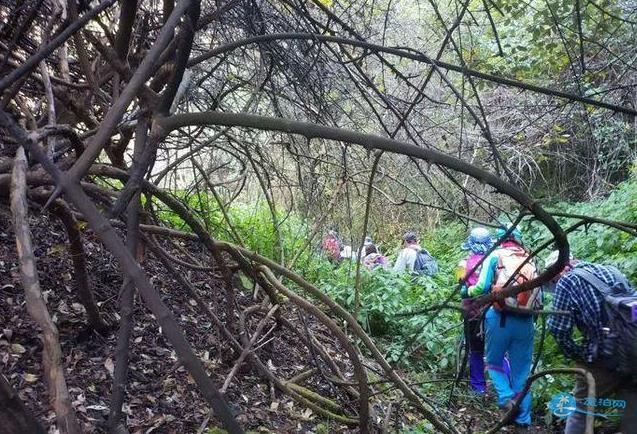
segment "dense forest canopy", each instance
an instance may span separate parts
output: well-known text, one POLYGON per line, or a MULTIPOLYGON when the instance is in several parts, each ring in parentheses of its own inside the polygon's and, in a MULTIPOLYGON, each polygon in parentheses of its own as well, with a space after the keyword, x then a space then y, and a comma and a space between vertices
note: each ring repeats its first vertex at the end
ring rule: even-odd
MULTIPOLYGON (((50 214, 65 227, 80 300, 92 329, 117 335, 108 427, 127 430, 121 407, 125 402, 134 307, 141 303, 154 315, 166 339, 212 409, 217 422, 233 433, 242 431, 225 392, 245 359, 263 381, 321 415, 364 432, 405 425, 405 414, 396 410, 400 402, 440 432, 460 432, 459 422, 447 418, 427 393, 410 385, 393 370, 411 348, 370 338, 367 333, 394 326, 410 336, 446 339, 429 319, 444 310, 446 320, 458 323, 457 313, 446 311, 458 288, 450 276, 417 283, 365 274, 358 266, 334 270, 314 254, 326 230, 338 230, 356 249, 370 233, 391 252, 406 229, 418 229, 449 275, 458 259, 457 245, 472 224, 496 227, 507 222, 527 228, 534 256, 551 247, 560 249, 559 261, 531 281, 507 289, 511 295, 545 283, 560 270, 570 253, 609 257, 634 279, 635 222, 634 171, 637 143, 637 2, 630 0, 278 0, 173 0, 89 1, 25 0, 0 3, 0 200, 10 206, 28 312, 44 335, 45 371, 57 428, 66 433, 82 430, 71 405, 56 326, 42 298, 28 216, 50 214), (219 393, 220 374, 208 372, 169 302, 161 298, 152 276, 159 267, 185 289, 238 361, 219 393), (251 346, 273 319, 286 324, 277 339, 294 332, 308 352, 335 402, 280 376, 251 346), (123 277, 115 324, 107 324, 98 305, 107 297, 92 289, 85 262, 84 238, 94 236, 118 263, 123 277), (181 268, 213 273, 224 299, 211 308, 206 294, 181 268), (347 361, 335 361, 310 333, 317 324, 334 337, 347 361), (386 312, 423 308, 432 308, 433 315, 398 321, 386 312), (159 236, 199 242, 197 255, 182 246, 177 254, 159 236), (401 394, 387 406, 374 382, 389 383, 401 394), (395 292, 393 302, 369 298, 389 287, 395 292), (237 280, 255 288, 252 300, 238 292, 237 280), (290 311, 305 313, 314 323, 286 319, 290 311), (262 318, 251 326, 253 342, 245 330, 248 315, 262 318), (580 235, 593 225, 597 245, 580 235), (421 288, 440 289, 439 298, 431 298, 421 288)), ((484 295, 477 304, 487 306, 494 298, 484 295)))

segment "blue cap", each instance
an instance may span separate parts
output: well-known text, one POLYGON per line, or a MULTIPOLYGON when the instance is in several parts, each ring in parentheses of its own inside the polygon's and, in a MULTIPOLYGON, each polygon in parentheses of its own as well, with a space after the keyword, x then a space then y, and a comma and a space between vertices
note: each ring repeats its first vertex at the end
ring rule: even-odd
POLYGON ((496 239, 501 240, 499 239, 508 240, 514 240, 520 243, 522 240, 522 235, 520 231, 516 228, 512 231, 504 238, 506 233, 508 232, 512 225, 511 224, 507 224, 497 229, 495 235, 496 235, 496 239))
POLYGON ((477 227, 471 230, 470 234, 461 246, 462 249, 470 251, 474 253, 483 254, 487 252, 491 248, 492 244, 491 236, 489 232, 486 228, 481 227, 477 227))

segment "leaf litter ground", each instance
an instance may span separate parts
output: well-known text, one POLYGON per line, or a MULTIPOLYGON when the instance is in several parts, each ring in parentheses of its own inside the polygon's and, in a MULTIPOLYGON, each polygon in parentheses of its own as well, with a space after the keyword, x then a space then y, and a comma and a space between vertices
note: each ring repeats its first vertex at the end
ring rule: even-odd
MULTIPOLYGON (((75 409, 85 432, 105 432, 115 359, 116 326, 104 337, 86 327, 84 309, 76 297, 70 260, 66 247, 66 236, 61 225, 44 215, 30 217, 40 282, 49 310, 59 330, 67 381, 75 409)), ((124 410, 131 433, 188 433, 205 432, 218 425, 189 375, 179 362, 152 315, 136 297, 127 394, 124 410)), ((55 416, 49 404, 46 385, 42 377, 41 343, 37 327, 27 314, 20 282, 13 233, 7 208, 0 209, 0 368, 26 404, 51 432, 55 432, 55 416)), ((355 432, 351 429, 320 417, 276 390, 245 362, 225 394, 241 424, 247 429, 258 432, 290 433, 295 432, 355 432)), ((151 255, 147 255, 144 265, 145 271, 171 310, 208 371, 219 383, 223 382, 238 356, 221 337, 209 320, 196 309, 196 304, 151 255)), ((118 324, 118 294, 123 281, 117 263, 90 231, 84 230, 89 277, 100 310, 110 324, 118 324)), ((257 354, 279 378, 288 379, 313 366, 313 357, 295 334, 277 326, 273 339, 258 349, 257 354)), ((444 414, 453 417, 459 427, 471 425, 474 431, 485 428, 498 418, 493 406, 469 401, 456 404, 444 414)), ((214 312, 223 319, 225 292, 216 273, 182 269, 214 312)), ((346 375, 351 374, 352 368, 341 347, 325 328, 308 316, 307 325, 346 375)), ((320 374, 314 374, 304 384, 323 396, 336 397, 334 389, 320 374)), ((373 403, 374 421, 380 426, 388 404, 399 396, 391 393, 377 396, 373 403)), ((402 426, 418 424, 419 417, 408 409, 395 404, 392 420, 402 426)), ((236 296, 241 308, 256 304, 252 291, 237 282, 236 296)), ((193 242, 176 241, 182 249, 207 264, 202 246, 193 242)), ((286 318, 302 330, 300 315, 293 309, 285 309, 286 318)), ((356 411, 356 401, 341 397, 342 407, 356 411)), ((166 241, 162 247, 185 260, 189 260, 166 241)), ((259 317, 247 321, 249 330, 255 330, 259 317)), ((378 369, 371 361, 366 363, 372 371, 378 369)))

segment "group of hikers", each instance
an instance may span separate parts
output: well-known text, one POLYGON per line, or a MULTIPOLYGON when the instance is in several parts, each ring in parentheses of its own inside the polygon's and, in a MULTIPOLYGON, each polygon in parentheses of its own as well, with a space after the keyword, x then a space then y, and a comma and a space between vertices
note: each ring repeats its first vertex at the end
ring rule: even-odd
MULTIPOLYGON (((474 227, 461 247, 469 253, 458 265, 456 272, 463 304, 465 336, 468 342, 469 386, 478 395, 487 395, 486 370, 497 398, 497 403, 503 415, 510 415, 517 432, 527 432, 531 424, 531 388, 525 389, 532 367, 535 330, 534 323, 539 314, 548 314, 547 327, 565 356, 575 361, 575 367, 592 374, 596 397, 589 397, 587 376, 576 375, 574 392, 575 408, 570 408, 564 432, 568 434, 585 434, 589 405, 616 394, 622 404, 622 414, 610 421, 612 430, 607 432, 628 434, 637 433, 637 294, 624 275, 615 266, 590 263, 570 257, 564 268, 544 287, 521 292, 516 295, 500 298, 478 314, 470 307, 476 298, 486 294, 502 291, 537 277, 538 271, 535 260, 522 242, 522 233, 516 228, 504 226, 495 230, 494 234, 484 227, 474 227), (552 294, 552 310, 543 309, 543 290, 552 294)), ((394 271, 429 275, 438 271, 436 261, 419 244, 415 232, 407 232, 393 268, 394 271)), ((389 267, 388 261, 368 237, 361 251, 361 262, 369 268, 389 267), (375 264, 380 256, 383 260, 375 264)), ((557 263, 560 251, 553 251, 544 261, 545 269, 557 263)), ((597 415, 608 409, 596 408, 593 412, 597 415)), ((323 242, 324 251, 331 246, 323 242)), ((356 259, 350 248, 350 259, 356 259)))
MULTIPOLYGON (((334 263, 339 263, 344 260, 355 260, 360 256, 361 263, 369 270, 379 269, 389 269, 391 266, 387 257, 382 254, 379 248, 368 235, 365 239, 362 248, 359 249, 360 253, 352 250, 351 246, 343 244, 342 240, 334 230, 330 230, 324 239, 322 245, 322 249, 327 259, 334 263)), ((417 275, 434 275, 438 270, 438 266, 436 261, 428 251, 420 246, 417 234, 411 231, 404 234, 402 247, 399 253, 392 269, 397 273, 408 272, 417 275)))
MULTIPOLYGON (((575 362, 575 366, 589 372, 594 379, 597 397, 607 398, 611 394, 618 394, 624 405, 619 433, 637 433, 637 294, 623 274, 615 266, 596 264, 577 260, 571 256, 565 267, 554 277, 546 291, 554 294, 547 327, 564 354, 575 362), (582 339, 574 339, 575 327, 579 330, 582 339)), ((469 365, 470 387, 478 394, 486 394, 485 367, 497 396, 498 405, 506 415, 518 404, 518 410, 513 419, 520 431, 525 432, 531 423, 531 391, 524 393, 532 364, 536 315, 542 313, 543 290, 536 288, 493 303, 482 316, 465 315, 465 333, 469 343, 469 365)), ((470 253, 459 265, 457 276, 461 285, 463 304, 470 305, 473 298, 533 279, 538 273, 534 260, 523 245, 520 230, 509 227, 497 229, 493 238, 486 228, 478 227, 473 229, 462 247, 470 253)), ((577 375, 574 396, 576 404, 567 418, 565 434, 585 433, 588 397, 588 382, 585 376, 577 375)), ((553 251, 544 262, 546 269, 558 262, 559 251, 553 251)))

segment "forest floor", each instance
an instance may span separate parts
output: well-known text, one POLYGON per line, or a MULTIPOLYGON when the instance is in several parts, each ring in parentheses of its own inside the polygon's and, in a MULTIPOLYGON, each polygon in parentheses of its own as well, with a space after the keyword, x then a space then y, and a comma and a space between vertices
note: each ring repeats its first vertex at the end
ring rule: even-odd
MULTIPOLYGON (((87 329, 83 307, 75 295, 71 263, 66 247, 66 234, 59 224, 45 215, 37 215, 30 218, 41 286, 50 312, 58 328, 66 372, 66 379, 83 432, 104 432, 108 415, 115 357, 116 326, 105 336, 87 329)), ((127 398, 124 408, 130 433, 190 433, 205 432, 216 425, 215 419, 210 417, 208 405, 197 391, 193 381, 179 362, 152 315, 138 299, 135 310, 127 398)), ((27 313, 18 271, 14 237, 8 209, 0 207, 0 369, 33 413, 49 428, 55 425, 55 416, 49 403, 46 385, 42 377, 42 346, 38 329, 27 313)), ((229 387, 226 397, 241 424, 247 429, 257 432, 291 433, 296 432, 354 432, 351 428, 321 418, 272 387, 246 362, 229 387)), ((223 340, 208 319, 199 312, 194 301, 164 270, 152 256, 148 256, 143 267, 170 308, 211 376, 222 383, 238 356, 223 340)), ((90 231, 86 230, 84 239, 88 271, 101 312, 111 325, 118 321, 118 294, 123 281, 117 263, 90 231)), ((258 355, 279 378, 290 378, 312 366, 312 356, 294 333, 284 331, 258 350, 258 355)), ((445 416, 455 419, 458 427, 470 427, 473 432, 486 428, 499 418, 493 404, 476 401, 460 403, 444 412, 445 416)), ((210 272, 186 270, 187 275, 214 312, 223 312, 224 293, 220 279, 210 272)), ((343 351, 324 327, 308 318, 308 326, 347 375, 352 371, 343 351)), ((418 415, 395 405, 398 426, 418 425, 418 415)), ((237 303, 244 307, 256 304, 251 290, 236 288, 237 303)), ((330 395, 330 388, 316 375, 307 380, 306 385, 321 394, 330 395)), ((201 245, 177 240, 183 249, 207 263, 201 245)), ((381 416, 389 402, 397 397, 390 394, 374 402, 373 408, 381 416)), ((292 309, 286 309, 285 314, 290 323, 299 324, 302 318, 292 309)), ((174 245, 164 244, 164 248, 174 253, 174 245)), ((382 425, 382 417, 376 416, 374 421, 382 425)), ((534 432, 543 433, 553 432, 537 428, 534 432)), ((252 330, 259 319, 253 319, 252 330)), ((355 401, 349 407, 355 411, 355 401)))

